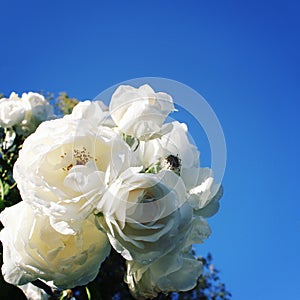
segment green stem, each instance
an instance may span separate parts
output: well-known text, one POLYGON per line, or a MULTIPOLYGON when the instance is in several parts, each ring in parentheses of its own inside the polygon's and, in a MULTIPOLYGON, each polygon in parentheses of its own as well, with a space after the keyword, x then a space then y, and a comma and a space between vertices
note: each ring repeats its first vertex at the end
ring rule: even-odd
POLYGON ((10 189, 13 189, 17 184, 15 181, 14 183, 11 187, 10 185, 10 189))
POLYGON ((1 201, 4 201, 4 187, 1 179, 0 180, 1 197, 1 201))

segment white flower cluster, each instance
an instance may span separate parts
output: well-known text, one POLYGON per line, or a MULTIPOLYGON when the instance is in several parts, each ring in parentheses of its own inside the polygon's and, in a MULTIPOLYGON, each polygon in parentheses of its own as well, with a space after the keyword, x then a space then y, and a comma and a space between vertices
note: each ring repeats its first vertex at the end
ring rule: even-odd
POLYGON ((45 100, 44 96, 37 93, 23 93, 21 99, 17 94, 13 92, 9 98, 4 98, 0 99, 0 127, 6 128, 10 128, 15 127, 16 131, 21 134, 26 135, 31 134, 42 121, 48 120, 53 118, 53 109, 51 105, 45 100))
POLYGON ((210 229, 205 219, 217 212, 221 190, 215 182, 211 169, 199 167, 199 151, 188 139, 187 126, 176 121, 165 123, 166 116, 175 109, 171 96, 162 92, 155 93, 148 84, 137 88, 126 86, 119 86, 111 98, 110 106, 106 107, 101 101, 87 101, 79 103, 70 115, 42 123, 33 134, 26 139, 14 168, 14 177, 24 201, 1 212, 0 219, 4 226, 0 236, 3 245, 4 263, 2 270, 5 280, 13 284, 22 285, 37 279, 51 281, 59 288, 69 288, 85 284, 94 279, 101 264, 109 253, 111 246, 127 260, 127 272, 125 279, 134 297, 138 299, 153 298, 160 292, 185 291, 194 287, 201 272, 201 262, 191 254, 192 244, 201 243, 210 235, 210 229))

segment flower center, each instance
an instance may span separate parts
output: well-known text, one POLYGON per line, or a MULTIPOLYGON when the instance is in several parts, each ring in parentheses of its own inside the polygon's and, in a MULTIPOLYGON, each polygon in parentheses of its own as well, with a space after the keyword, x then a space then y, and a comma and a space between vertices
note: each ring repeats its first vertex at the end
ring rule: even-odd
POLYGON ((154 97, 149 97, 148 100, 150 105, 152 105, 152 106, 156 104, 156 98, 154 97))
POLYGON ((170 155, 162 161, 162 168, 170 170, 174 172, 178 175, 180 175, 181 165, 181 160, 178 156, 170 155))
POLYGON ((92 157, 85 147, 83 147, 82 150, 76 149, 73 150, 73 157, 74 157, 76 161, 76 165, 85 165, 92 157))
POLYGON ((65 159, 70 162, 66 166, 61 169, 64 171, 69 171, 73 166, 80 165, 86 165, 91 159, 95 159, 93 160, 97 161, 97 159, 92 157, 86 147, 83 146, 81 149, 73 149, 72 156, 69 160, 68 158, 69 154, 65 152, 64 154, 60 156, 63 159, 65 159))

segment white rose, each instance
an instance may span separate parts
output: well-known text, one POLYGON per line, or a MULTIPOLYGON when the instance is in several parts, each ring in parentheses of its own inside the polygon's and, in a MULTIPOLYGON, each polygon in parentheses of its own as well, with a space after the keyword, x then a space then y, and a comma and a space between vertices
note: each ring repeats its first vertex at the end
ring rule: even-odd
POLYGON ((210 235, 210 228, 205 220, 201 218, 194 218, 187 223, 183 230, 179 231, 177 236, 182 242, 174 249, 170 252, 165 253, 157 260, 147 265, 143 265, 134 261, 127 261, 127 273, 125 279, 133 296, 137 299, 146 299, 156 297, 158 293, 163 292, 163 293, 174 292, 187 291, 195 287, 198 279, 202 271, 202 263, 191 254, 191 245, 194 243, 200 243, 210 235))
POLYGON ((28 92, 30 93, 23 93, 21 99, 16 93, 12 93, 8 99, 4 98, 0 99, 0 126, 6 128, 16 126, 16 131, 20 134, 27 135, 33 132, 40 123, 53 118, 53 109, 51 105, 45 100, 44 96, 37 93, 28 92))
POLYGON ((27 93, 22 93, 22 101, 27 108, 24 120, 19 124, 16 129, 19 134, 28 135, 35 131, 35 130, 41 122, 52 119, 54 118, 53 111, 53 107, 46 100, 43 95, 36 93, 31 92, 27 93))
POLYGON ((80 102, 74 107, 72 113, 63 117, 67 119, 80 120, 84 119, 89 121, 90 122, 95 126, 103 126, 114 127, 115 125, 110 116, 109 110, 107 106, 101 101, 93 101, 85 100, 87 101, 80 102))
POLYGON ((192 210, 189 206, 183 209, 183 204, 185 200, 185 187, 181 179, 174 173, 168 170, 157 174, 152 174, 138 173, 140 168, 129 168, 116 179, 110 186, 104 194, 98 205, 98 209, 101 213, 97 219, 101 227, 107 232, 111 245, 127 260, 132 260, 143 264, 147 264, 157 259, 163 254, 176 247, 176 243, 180 242, 176 237, 182 226, 192 218, 192 210))
POLYGON ((43 95, 36 93, 31 92, 27 93, 23 93, 22 96, 22 100, 24 101, 28 101, 30 105, 30 110, 31 118, 35 119, 40 122, 42 122, 46 120, 48 120, 53 117, 53 108, 49 103, 44 97, 43 95))
POLYGON ((40 279, 46 281, 53 281, 56 286, 60 288, 71 288, 78 285, 84 285, 93 280, 96 276, 102 263, 109 253, 110 247, 106 235, 97 229, 94 222, 94 215, 84 221, 79 231, 76 235, 63 235, 54 230, 51 225, 47 216, 39 214, 35 214, 31 206, 23 201, 13 206, 5 209, 0 215, 0 219, 5 228, 0 232, 0 236, 3 246, 3 261, 2 272, 5 280, 10 283, 17 285, 22 285, 35 280, 40 279))
POLYGON ((189 195, 189 203, 194 208, 196 213, 205 217, 209 217, 215 214, 219 208, 219 200, 222 195, 222 187, 214 181, 214 176, 212 170, 208 168, 199 168, 200 163, 198 149, 189 140, 187 126, 176 121, 168 124, 172 125, 171 130, 162 136, 148 141, 141 141, 136 155, 137 155, 146 172, 151 171, 158 171, 162 169, 169 169, 180 175, 185 184, 187 192, 189 195))
POLYGON ((148 85, 146 84, 137 88, 126 85, 122 85, 118 87, 112 96, 109 108, 112 118, 123 133, 139 139, 149 139, 160 131, 163 123, 170 112, 174 111, 174 105, 171 96, 162 92, 155 93, 153 89, 148 85))
POLYGON ((196 186, 194 180, 190 180, 185 182, 188 190, 189 196, 188 201, 195 211, 194 212, 195 214, 200 215, 204 217, 210 217, 218 212, 219 206, 219 201, 223 194, 223 189, 221 185, 216 183, 214 179, 213 171, 209 168, 198 168, 191 171, 186 171, 186 178, 197 178, 196 186))
POLYGON ((10 97, 8 98, 4 98, 0 99, 0 126, 4 128, 8 128, 20 123, 24 120, 27 109, 27 107, 25 103, 20 99, 16 93, 11 93, 10 97))
POLYGON ((108 127, 102 127, 94 128, 87 120, 76 120, 58 119, 42 123, 33 134, 26 139, 17 161, 14 166, 14 177, 18 185, 23 200, 30 203, 43 214, 49 215, 52 226, 61 233, 66 234, 75 233, 81 222, 91 214, 106 188, 118 174, 127 168, 130 163, 130 148, 121 138, 118 134, 108 127))
POLYGON ((156 165, 161 169, 167 169, 172 170, 181 175, 182 179, 186 180, 185 176, 182 176, 184 170, 190 170, 198 167, 200 163, 199 160, 199 152, 196 147, 189 141, 188 134, 188 130, 186 124, 175 121, 163 125, 163 130, 167 132, 160 137, 147 141, 141 141, 137 153, 141 163, 146 170, 156 165), (168 127, 168 131, 164 129, 168 127))
POLYGON ((163 256, 150 265, 139 265, 134 262, 127 262, 127 274, 125 278, 126 283, 127 283, 132 294, 137 299, 149 299, 156 297, 161 292, 165 293, 174 292, 187 291, 195 287, 198 278, 202 272, 202 263, 196 259, 193 255, 187 252, 177 252, 175 250, 163 256))

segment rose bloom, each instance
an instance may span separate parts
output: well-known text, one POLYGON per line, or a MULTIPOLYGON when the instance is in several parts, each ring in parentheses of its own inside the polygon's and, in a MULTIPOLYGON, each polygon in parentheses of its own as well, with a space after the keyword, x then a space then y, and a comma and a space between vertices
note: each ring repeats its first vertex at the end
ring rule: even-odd
POLYGON ((6 128, 10 127, 15 126, 18 133, 23 135, 27 135, 33 132, 40 123, 46 120, 53 119, 53 109, 41 94, 35 93, 30 92, 28 93, 23 93, 21 98, 15 93, 11 93, 10 98, 4 98, 0 99, 0 126, 6 128))
POLYGON ((127 135, 140 139, 149 139, 156 135, 160 132, 163 123, 170 112, 174 111, 174 104, 171 96, 165 93, 161 92, 156 93, 149 85, 145 84, 137 88, 127 85, 122 85, 118 87, 112 96, 109 108, 112 118, 121 131, 127 135))
POLYGON ((82 226, 76 235, 63 235, 54 230, 49 221, 48 215, 35 214, 31 206, 23 201, 13 206, 5 209, 0 215, 0 219, 5 228, 0 232, 0 236, 3 246, 3 261, 2 272, 5 280, 10 283, 17 285, 22 285, 35 280, 40 279, 46 281, 53 281, 55 286, 63 289, 86 284, 95 278, 103 261, 109 253, 110 247, 106 235, 97 229, 94 223, 94 217, 92 216, 86 219, 82 224, 82 226))
POLYGON ((155 165, 159 166, 159 169, 169 169, 176 172, 185 182, 185 177, 182 176, 183 170, 188 170, 199 167, 200 162, 199 157, 199 152, 196 146, 189 141, 188 130, 186 124, 175 121, 170 123, 164 124, 162 128, 165 133, 161 137, 149 140, 150 141, 141 141, 138 149, 137 154, 141 163, 145 169, 148 169, 155 165))
POLYGON ((191 206, 195 209, 196 213, 205 217, 209 217, 213 215, 218 211, 219 205, 219 201, 222 195, 222 187, 214 181, 213 171, 209 168, 200 168, 199 150, 190 141, 188 137, 188 130, 186 124, 175 121, 162 126, 171 126, 171 130, 161 137, 146 141, 141 141, 137 153, 138 159, 146 171, 150 170, 157 171, 164 169, 169 169, 180 175, 185 184, 188 195, 188 200, 191 206))
POLYGON ((65 119, 80 120, 84 119, 88 121, 94 125, 92 126, 103 126, 112 127, 116 126, 111 118, 109 111, 109 108, 101 101, 96 101, 84 100, 86 101, 79 102, 73 109, 72 113, 69 115, 64 116, 65 119))
POLYGON ((190 206, 183 208, 186 198, 184 185, 181 179, 173 172, 168 170, 155 174, 151 174, 139 173, 140 168, 129 168, 116 179, 105 192, 97 207, 100 212, 97 219, 99 226, 106 231, 112 246, 127 260, 131 260, 143 264, 147 264, 159 258, 160 256, 174 248, 179 241, 176 237, 180 229, 186 222, 192 218, 192 210, 190 206))
POLYGON ((202 217, 197 217, 186 221, 188 222, 178 231, 177 239, 180 239, 181 243, 175 248, 172 251, 164 253, 155 261, 146 265, 141 264, 135 261, 127 261, 127 272, 125 279, 133 296, 137 299, 143 299, 154 298, 161 292, 165 293, 172 292, 188 291, 196 286, 198 279, 202 272, 202 263, 193 256, 191 252, 192 244, 201 243, 210 235, 210 229, 206 221, 202 217))
POLYGON ((4 98, 0 99, 0 126, 4 128, 8 128, 20 123, 24 120, 27 109, 26 103, 25 103, 19 98, 17 94, 13 92, 10 96, 9 98, 4 98))
POLYGON ((30 92, 28 93, 23 93, 21 100, 25 104, 27 108, 25 116, 23 121, 19 125, 18 123, 17 132, 21 134, 28 135, 34 131, 40 123, 44 121, 49 120, 54 118, 53 111, 53 107, 49 103, 44 97, 43 95, 36 93, 30 92))
POLYGON ((76 233, 82 222, 91 214, 106 188, 118 174, 127 168, 130 162, 130 148, 121 138, 118 134, 108 127, 101 127, 95 128, 86 120, 58 119, 42 123, 33 134, 26 139, 20 152, 19 157, 15 164, 13 173, 22 197, 26 201, 30 203, 42 214, 49 216, 52 226, 59 232, 63 234, 72 234, 76 233))

